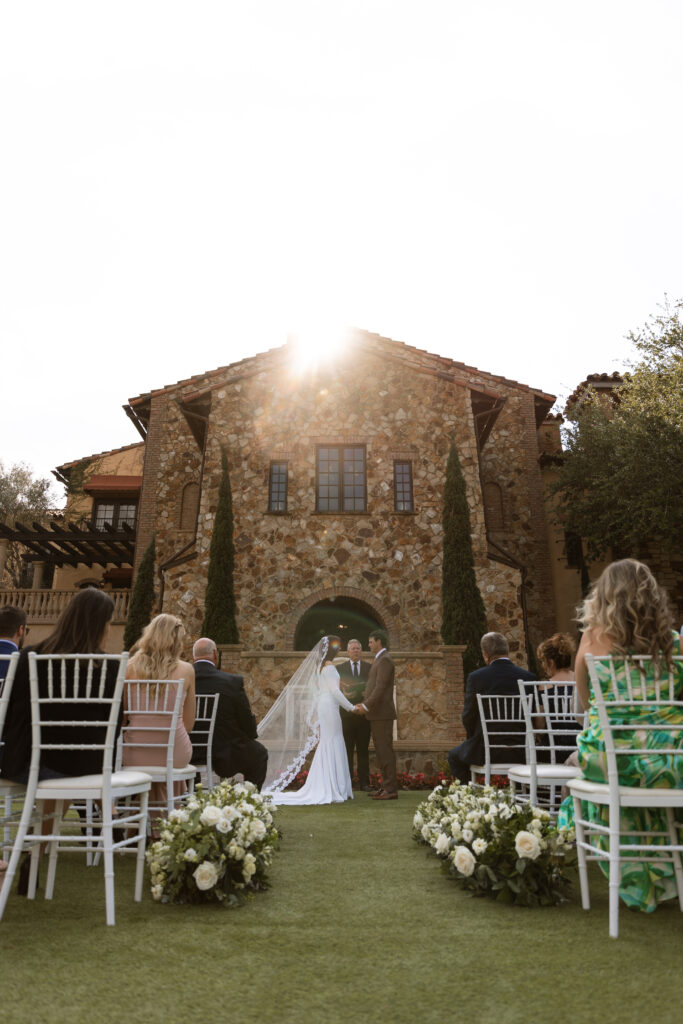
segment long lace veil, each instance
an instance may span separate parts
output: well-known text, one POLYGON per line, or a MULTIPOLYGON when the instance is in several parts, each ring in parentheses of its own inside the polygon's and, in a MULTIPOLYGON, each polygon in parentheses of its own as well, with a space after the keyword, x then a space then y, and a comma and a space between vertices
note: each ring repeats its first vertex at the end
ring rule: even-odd
POLYGON ((307 656, 295 672, 258 727, 258 738, 268 749, 268 764, 266 777, 263 787, 263 792, 279 792, 287 787, 304 765, 307 756, 319 741, 318 699, 319 693, 319 673, 330 642, 324 636, 307 656))

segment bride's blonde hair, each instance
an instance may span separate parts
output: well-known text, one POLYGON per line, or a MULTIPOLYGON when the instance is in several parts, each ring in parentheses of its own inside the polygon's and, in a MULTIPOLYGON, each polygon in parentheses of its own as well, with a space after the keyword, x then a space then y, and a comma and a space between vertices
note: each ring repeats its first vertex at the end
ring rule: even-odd
POLYGON ((663 656, 669 669, 672 663, 673 639, 667 596, 646 565, 633 559, 625 559, 609 564, 593 585, 577 614, 577 620, 583 630, 598 629, 604 632, 613 643, 616 651, 621 654, 633 653, 648 654, 658 661, 663 656))
POLYGON ((135 654, 129 661, 129 675, 138 679, 169 679, 180 658, 185 632, 182 622, 171 614, 159 614, 148 624, 138 642, 135 654))

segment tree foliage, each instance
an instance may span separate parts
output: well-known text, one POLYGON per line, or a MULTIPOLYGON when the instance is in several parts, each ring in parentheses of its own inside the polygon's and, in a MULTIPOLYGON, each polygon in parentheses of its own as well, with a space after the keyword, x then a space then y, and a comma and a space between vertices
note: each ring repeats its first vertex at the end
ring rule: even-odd
POLYGON ((465 675, 483 664, 480 647, 481 636, 487 631, 486 613, 475 575, 470 522, 465 483, 455 445, 451 443, 447 464, 443 510, 442 620, 441 633, 444 644, 464 644, 467 648, 463 656, 463 664, 465 675))
POLYGON ((651 317, 641 330, 628 335, 639 356, 611 401, 590 392, 566 413, 570 424, 564 435, 565 452, 554 489, 559 499, 558 514, 565 528, 585 538, 589 558, 597 558, 609 552, 637 556, 649 542, 661 544, 665 551, 674 551, 683 535, 683 503, 680 499, 683 469, 683 300, 672 305, 666 302, 658 316, 651 317))
POLYGON ((236 604, 234 590, 234 558, 232 497, 227 454, 224 447, 221 452, 221 476, 216 514, 210 548, 205 599, 205 612, 202 630, 204 635, 211 638, 218 644, 233 644, 239 641, 236 619, 236 604))
POLYGON ((153 536, 141 559, 130 603, 123 641, 124 650, 129 650, 139 638, 152 617, 155 597, 154 578, 155 561, 156 557, 155 540, 153 536))
MULTIPOLYGON (((15 523, 30 524, 34 521, 44 522, 56 498, 51 489, 52 485, 50 479, 37 477, 26 464, 20 463, 6 467, 0 459, 0 522, 12 527, 15 523)), ((11 544, 5 568, 5 583, 12 588, 20 587, 21 569, 21 552, 18 544, 11 544)))

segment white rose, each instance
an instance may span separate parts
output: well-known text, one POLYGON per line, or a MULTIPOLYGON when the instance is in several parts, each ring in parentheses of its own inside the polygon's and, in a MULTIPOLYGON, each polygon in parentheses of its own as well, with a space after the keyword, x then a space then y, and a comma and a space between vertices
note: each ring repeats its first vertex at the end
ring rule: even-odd
POLYGON ((515 841, 515 848, 517 853, 520 858, 525 858, 534 860, 539 856, 541 849, 538 838, 533 833, 522 830, 516 834, 515 841))
POLYGON ((437 839, 434 847, 437 854, 442 855, 446 854, 448 851, 450 846, 448 837, 444 833, 440 833, 437 839))
POLYGON ((190 847, 185 851, 184 856, 185 861, 194 862, 199 858, 197 852, 194 848, 190 847))
POLYGON ((251 823, 250 830, 251 839, 262 839, 266 834, 266 828, 262 821, 256 819, 251 823))
POLYGON ((532 807, 532 817, 537 820, 541 819, 543 815, 543 811, 538 807, 532 807))
POLYGON ((169 843, 173 841, 173 836, 172 832, 167 829, 161 832, 161 839, 165 842, 169 843))
POLYGON ((205 891, 214 887, 218 880, 218 872, 214 864, 209 861, 203 861, 193 873, 198 889, 205 891))
POLYGON ((198 809, 200 805, 196 799, 190 799, 186 804, 186 810, 191 811, 198 809))
POLYGON ((471 876, 475 868, 476 861, 470 850, 466 847, 458 846, 455 851, 455 855, 453 859, 454 864, 459 873, 467 877, 471 876))
POLYGON ((462 836, 462 832, 460 824, 456 821, 454 821, 451 826, 451 833, 454 839, 459 840, 462 836))
POLYGON ((228 848, 228 853, 231 858, 235 860, 241 860, 244 858, 245 854, 243 847, 234 842, 231 842, 228 848))
POLYGON ((186 810, 182 809, 175 809, 171 811, 168 817, 170 821, 184 823, 189 820, 189 815, 186 810))
POLYGON ((200 816, 200 822, 204 825, 210 827, 215 827, 222 817, 220 809, 213 805, 207 805, 202 812, 200 816))
POLYGON ((424 820, 422 815, 419 811, 414 815, 413 822, 413 826, 418 829, 421 829, 423 824, 424 824, 424 820))
POLYGON ((159 884, 152 885, 151 892, 153 899, 157 901, 161 900, 163 893, 163 886, 159 884))
POLYGON ((426 824, 422 826, 421 833, 422 837, 425 841, 429 841, 430 835, 430 831, 429 826, 430 825, 426 824))
POLYGON ((216 824, 216 830, 223 834, 227 834, 231 829, 231 825, 229 821, 222 817, 216 824))
POLYGON ((475 854, 479 856, 484 853, 487 848, 488 844, 485 840, 479 838, 474 840, 472 847, 475 854))
POLYGON ((504 820, 508 820, 513 815, 513 811, 508 805, 504 805, 500 811, 500 816, 504 820))
POLYGON ((473 839, 473 831, 469 828, 465 828, 462 833, 462 837, 465 842, 471 843, 473 839))

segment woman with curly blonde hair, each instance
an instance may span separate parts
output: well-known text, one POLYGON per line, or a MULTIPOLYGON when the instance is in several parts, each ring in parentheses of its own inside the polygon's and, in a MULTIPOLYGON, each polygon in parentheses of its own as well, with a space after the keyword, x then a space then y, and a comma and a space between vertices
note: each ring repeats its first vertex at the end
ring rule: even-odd
MULTIPOLYGON (((127 666, 126 678, 134 680, 177 680, 183 689, 182 705, 177 724, 174 749, 174 768, 185 768, 192 758, 192 746, 189 736, 195 722, 195 678, 193 665, 180 659, 185 633, 182 623, 174 615, 160 614, 153 619, 145 629, 127 666)), ((153 727, 162 727, 168 723, 167 715, 159 714, 158 719, 148 714, 135 714, 139 707, 126 707, 126 743, 155 744, 162 742, 163 734, 152 731, 153 727)), ((166 750, 162 747, 157 748, 125 746, 123 760, 124 767, 166 763, 166 750)), ((150 806, 166 805, 167 797, 165 784, 153 783, 150 794, 150 806)), ((175 783, 175 794, 185 791, 185 783, 175 783)))
MULTIPOLYGON (((578 614, 578 620, 584 630, 576 659, 575 668, 580 701, 589 708, 589 725, 578 737, 578 762, 586 779, 603 783, 607 781, 604 741, 596 709, 591 697, 585 655, 613 655, 618 688, 628 697, 625 665, 618 658, 631 654, 649 655, 653 659, 643 667, 643 685, 649 689, 660 672, 674 671, 675 700, 683 700, 683 665, 672 662, 673 656, 681 653, 680 637, 672 630, 667 598, 647 566, 633 559, 623 559, 608 566, 592 587, 578 614)), ((668 725, 679 725, 682 720, 680 710, 669 707, 663 712, 655 705, 637 710, 624 708, 618 724, 633 726, 633 732, 621 732, 625 744, 638 749, 638 754, 618 758, 620 784, 626 786, 650 786, 683 788, 683 730, 670 730, 670 745, 681 752, 664 756, 647 754, 656 732, 667 732, 668 725), (638 729, 638 724, 656 724, 658 730, 638 729)), ((673 865, 639 860, 623 862, 621 871, 620 896, 629 907, 652 912, 660 901, 676 897, 673 865)), ((665 812, 646 809, 624 809, 622 813, 621 829, 635 832, 666 832, 665 812)), ((591 804, 582 804, 588 819, 607 826, 607 809, 591 804)), ((572 824, 573 808, 570 799, 563 803, 558 820, 560 824, 572 824)), ((595 666, 600 681, 609 677, 609 668, 599 661, 595 666)))

